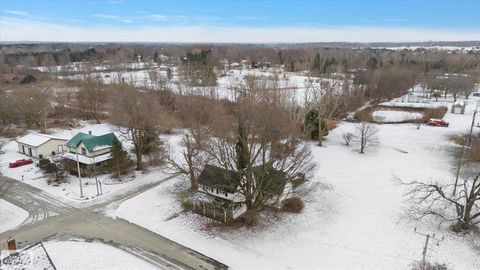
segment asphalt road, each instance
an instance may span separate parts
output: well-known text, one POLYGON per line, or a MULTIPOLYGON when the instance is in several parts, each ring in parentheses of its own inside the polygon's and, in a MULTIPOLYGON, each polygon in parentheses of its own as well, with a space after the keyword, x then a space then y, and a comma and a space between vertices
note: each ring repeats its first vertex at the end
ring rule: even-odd
POLYGON ((6 184, 6 190, 0 197, 5 200, 28 211, 29 216, 20 226, 13 230, 0 234, 0 241, 5 242, 8 236, 14 236, 17 241, 17 247, 22 248, 40 241, 55 239, 81 238, 90 241, 99 241, 125 250, 148 261, 162 269, 228 269, 226 265, 144 228, 120 218, 113 219, 103 214, 103 209, 111 204, 118 205, 125 200, 141 193, 161 183, 150 184, 124 194, 114 197, 106 202, 87 207, 77 207, 61 201, 36 188, 22 182, 0 176, 0 183, 6 184))

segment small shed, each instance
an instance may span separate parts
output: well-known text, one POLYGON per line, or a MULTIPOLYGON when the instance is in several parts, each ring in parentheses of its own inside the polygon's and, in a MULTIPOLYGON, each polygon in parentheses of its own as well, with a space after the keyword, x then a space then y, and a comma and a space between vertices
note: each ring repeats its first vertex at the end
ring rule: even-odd
POLYGON ((44 134, 31 133, 27 135, 20 138, 16 141, 18 145, 18 152, 28 156, 41 159, 64 152, 66 149, 65 145, 67 140, 52 136, 44 134))
POLYGON ((465 106, 466 106, 465 102, 461 101, 457 101, 452 105, 451 109, 451 113, 454 114, 464 114, 465 110, 465 106))

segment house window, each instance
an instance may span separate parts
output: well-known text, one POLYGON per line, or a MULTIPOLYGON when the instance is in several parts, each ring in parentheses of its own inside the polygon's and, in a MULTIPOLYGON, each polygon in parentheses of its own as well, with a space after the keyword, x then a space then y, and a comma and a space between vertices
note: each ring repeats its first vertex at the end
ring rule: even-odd
POLYGON ((82 154, 85 155, 86 155, 86 148, 82 147, 81 150, 82 154))
POLYGON ((216 194, 218 194, 219 193, 217 188, 216 190, 216 194))
POLYGON ((225 192, 225 197, 228 197, 228 192, 225 192))

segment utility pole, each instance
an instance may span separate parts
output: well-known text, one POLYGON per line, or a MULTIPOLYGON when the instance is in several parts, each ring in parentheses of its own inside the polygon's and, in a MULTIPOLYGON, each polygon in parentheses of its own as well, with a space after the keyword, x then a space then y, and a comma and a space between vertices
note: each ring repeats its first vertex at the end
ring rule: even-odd
POLYGON ((97 176, 96 169, 95 157, 94 156, 92 157, 93 169, 94 175, 96 183, 96 187, 97 195, 98 196, 100 195, 99 190, 99 184, 97 176))
POLYGON ((77 168, 79 180, 80 190, 80 197, 83 198, 83 192, 82 181, 80 167, 78 153, 78 146, 76 150, 75 149, 76 154, 77 164, 77 168))
POLYGON ((426 234, 418 232, 417 231, 416 226, 414 230, 415 233, 426 237, 426 238, 422 254, 422 265, 421 267, 425 270, 427 265, 427 255, 429 248, 429 244, 430 244, 434 241, 436 241, 436 245, 439 246, 440 242, 444 240, 444 239, 443 235, 441 239, 436 238, 435 235, 436 234, 429 235, 431 234, 426 234))
POLYGON ((467 146, 469 147, 471 146, 471 142, 473 133, 473 129, 475 124, 475 120, 477 112, 477 109, 474 110, 476 111, 474 111, 471 125, 468 139, 468 143, 467 146))
POLYGON ((461 170, 462 162, 463 158, 466 153, 467 158, 470 150, 473 133, 473 129, 475 124, 476 115, 478 110, 479 102, 477 102, 477 105, 473 114, 472 119, 470 130, 468 137, 467 144, 464 143, 462 147, 462 151, 459 160, 458 166, 456 171, 456 175, 453 193, 452 195, 455 196, 459 178, 460 170, 461 170))

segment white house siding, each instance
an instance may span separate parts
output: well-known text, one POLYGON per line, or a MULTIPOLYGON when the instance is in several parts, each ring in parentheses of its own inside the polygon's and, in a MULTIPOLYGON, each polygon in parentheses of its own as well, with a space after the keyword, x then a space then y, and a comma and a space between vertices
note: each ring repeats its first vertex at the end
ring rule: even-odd
POLYGON ((39 157, 46 158, 52 156, 53 151, 56 154, 61 153, 67 150, 66 145, 65 147, 66 140, 52 139, 41 145, 36 147, 28 145, 23 143, 17 142, 18 146, 18 151, 23 154, 30 156, 29 151, 29 149, 31 149, 32 157, 37 158, 41 158, 39 157), (24 150, 25 148, 25 152, 24 154, 24 150))
POLYGON ((245 197, 241 194, 237 192, 235 193, 225 193, 224 191, 213 188, 213 192, 211 187, 209 187, 199 184, 199 190, 200 190, 216 197, 217 197, 235 202, 241 202, 245 201, 245 197))
POLYGON ((233 219, 235 219, 246 212, 247 211, 246 204, 241 204, 243 205, 239 208, 234 210, 233 213, 233 219))
MULTIPOLYGON (((79 144, 76 150, 79 155, 82 155, 82 148, 85 148, 86 150, 86 156, 91 157, 102 155, 111 152, 111 148, 109 147, 102 149, 90 152, 85 146, 82 141, 82 143, 79 144)), ((74 151, 75 154, 75 149, 73 149, 74 151)))

